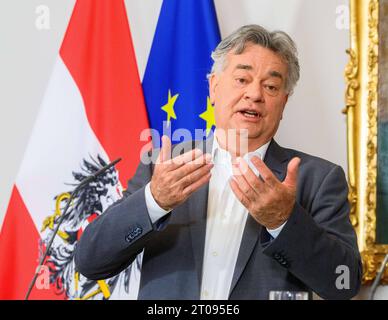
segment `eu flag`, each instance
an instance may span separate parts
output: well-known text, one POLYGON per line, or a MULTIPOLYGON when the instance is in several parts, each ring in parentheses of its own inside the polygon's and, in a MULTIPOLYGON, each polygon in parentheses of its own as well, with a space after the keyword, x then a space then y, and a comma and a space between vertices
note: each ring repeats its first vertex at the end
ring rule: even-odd
MULTIPOLYGON (((163 125, 167 131, 171 130, 172 134, 176 129, 188 129, 194 139, 195 129, 206 130, 209 134, 214 125, 214 115, 213 108, 208 98, 208 84, 206 76, 210 70, 212 63, 210 55, 217 45, 220 39, 220 35, 213 0, 164 0, 162 6, 143 81, 143 89, 151 128, 158 130, 161 137, 163 131, 163 125)), ((188 136, 181 136, 178 141, 187 140, 188 136)), ((178 142, 173 135, 173 142, 178 142)))

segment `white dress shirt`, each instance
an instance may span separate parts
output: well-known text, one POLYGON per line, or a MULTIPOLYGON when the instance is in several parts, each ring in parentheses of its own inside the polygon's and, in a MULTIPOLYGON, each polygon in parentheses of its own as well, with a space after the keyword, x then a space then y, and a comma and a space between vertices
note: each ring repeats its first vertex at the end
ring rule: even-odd
MULTIPOLYGON (((212 157, 214 164, 209 184, 208 202, 205 245, 203 264, 203 269, 200 296, 201 300, 214 299, 219 300, 228 298, 233 275, 246 222, 249 213, 236 197, 230 187, 229 180, 232 175, 232 166, 230 153, 220 147, 215 136, 212 151, 212 157)), ((159 207, 152 195, 150 189, 150 182, 145 187, 145 195, 146 205, 153 224, 169 212, 159 207)), ((250 158, 255 155, 264 159, 269 143, 269 142, 253 152, 247 153, 243 158, 257 174, 257 170, 250 161, 250 158)), ((276 238, 281 231, 285 223, 276 229, 271 230, 267 229, 273 238, 276 238)))

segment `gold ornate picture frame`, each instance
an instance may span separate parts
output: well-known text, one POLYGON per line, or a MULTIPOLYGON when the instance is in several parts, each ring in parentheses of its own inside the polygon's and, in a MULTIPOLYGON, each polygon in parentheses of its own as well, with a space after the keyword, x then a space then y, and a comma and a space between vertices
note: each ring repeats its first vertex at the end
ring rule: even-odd
MULTIPOLYGON (((363 282, 368 283, 374 279, 384 257, 388 251, 388 244, 378 244, 376 240, 377 218, 377 208, 378 135, 379 88, 382 80, 379 76, 379 60, 381 35, 379 33, 379 9, 384 8, 388 9, 388 0, 350 0, 350 28, 351 44, 348 52, 350 59, 345 71, 346 79, 346 108, 344 112, 347 116, 348 164, 349 198, 351 205, 351 221, 357 232, 359 248, 361 253, 363 264, 363 282)), ((382 277, 383 282, 388 283, 388 269, 382 277)), ((388 38, 388 32, 384 36, 388 38)))

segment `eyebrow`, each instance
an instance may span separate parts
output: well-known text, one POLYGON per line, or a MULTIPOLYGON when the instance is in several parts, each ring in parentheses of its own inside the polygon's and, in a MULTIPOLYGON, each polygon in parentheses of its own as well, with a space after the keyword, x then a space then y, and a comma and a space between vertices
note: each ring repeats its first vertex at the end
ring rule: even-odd
MULTIPOLYGON (((235 67, 235 69, 250 70, 248 71, 253 70, 253 67, 251 65, 239 64, 235 67)), ((273 70, 268 72, 268 75, 272 77, 276 77, 282 79, 283 79, 283 75, 279 72, 273 70)))
POLYGON ((239 64, 234 68, 236 69, 251 70, 254 68, 250 65, 239 64))
POLYGON ((273 77, 277 77, 278 78, 283 79, 283 75, 280 73, 276 71, 270 71, 268 74, 273 77))

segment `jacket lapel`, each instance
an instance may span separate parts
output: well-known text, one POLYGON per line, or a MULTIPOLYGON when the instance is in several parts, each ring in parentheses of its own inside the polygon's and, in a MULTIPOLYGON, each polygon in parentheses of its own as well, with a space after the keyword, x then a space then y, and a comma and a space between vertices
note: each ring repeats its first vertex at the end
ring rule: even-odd
POLYGON ((241 276, 242 273, 248 261, 249 257, 250 257, 257 242, 262 226, 255 221, 249 214, 247 220, 245 227, 242 239, 234 272, 230 289, 229 294, 230 295, 241 276))
MULTIPOLYGON (((198 300, 199 298, 202 277, 203 261, 205 247, 206 227, 209 185, 209 182, 190 197, 187 204, 190 218, 189 226, 191 237, 192 247, 198 279, 198 300)), ((198 140, 193 147, 201 149, 205 153, 212 153, 213 136, 212 136, 203 142, 198 140)))
MULTIPOLYGON (((251 215, 248 216, 243 235, 237 260, 229 294, 231 294, 241 276, 252 253, 258 241, 262 226, 253 219, 251 215)), ((268 148, 264 161, 266 165, 267 165, 280 181, 284 180, 286 174, 288 161, 289 158, 283 148, 281 148, 273 139, 268 148)))
POLYGON ((207 184, 199 190, 194 194, 192 196, 188 204, 189 206, 189 213, 190 219, 189 226, 191 238, 192 247, 195 263, 195 270, 197 271, 198 285, 198 295, 200 292, 200 288, 202 277, 202 273, 203 259, 205 247, 206 225, 207 212, 208 194, 209 185, 207 184))
POLYGON ((280 147, 275 141, 276 140, 272 140, 267 151, 264 161, 265 163, 271 170, 280 181, 283 181, 286 175, 288 162, 289 162, 289 156, 286 152, 284 148, 280 147))

